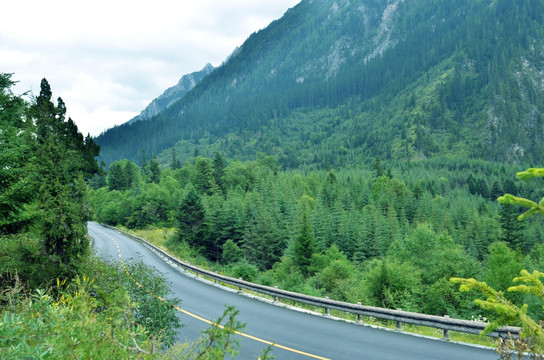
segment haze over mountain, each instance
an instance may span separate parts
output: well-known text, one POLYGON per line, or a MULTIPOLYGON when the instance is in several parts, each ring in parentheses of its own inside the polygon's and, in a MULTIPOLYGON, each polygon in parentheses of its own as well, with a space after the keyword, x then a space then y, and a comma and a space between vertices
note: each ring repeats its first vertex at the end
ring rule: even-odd
POLYGON ((164 153, 159 156, 166 162, 174 145, 179 159, 192 157, 195 149, 207 156, 217 151, 230 158, 252 159, 260 152, 275 156, 284 167, 313 166, 344 166, 366 161, 376 156, 398 160, 413 160, 438 156, 457 156, 526 163, 542 163, 544 132, 544 38, 543 29, 544 5, 541 1, 479 0, 442 1, 436 0, 304 0, 266 28, 251 35, 238 51, 177 101, 148 114, 149 121, 138 121, 112 128, 95 139, 102 146, 101 157, 106 163, 124 158, 137 161, 144 149, 148 155, 164 153))

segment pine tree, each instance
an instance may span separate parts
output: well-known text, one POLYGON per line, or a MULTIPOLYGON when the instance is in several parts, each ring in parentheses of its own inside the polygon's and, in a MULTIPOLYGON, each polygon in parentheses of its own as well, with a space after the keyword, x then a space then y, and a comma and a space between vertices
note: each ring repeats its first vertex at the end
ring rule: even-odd
POLYGON ((499 213, 500 217, 501 239, 507 243, 512 249, 517 249, 521 250, 523 243, 523 231, 525 227, 525 221, 518 221, 518 207, 514 205, 502 204, 499 213))
POLYGON ((176 152, 175 148, 172 148, 172 154, 171 165, 171 169, 174 170, 178 169, 182 167, 180 160, 176 158, 176 152))
POLYGON ((223 194, 226 194, 225 173, 225 163, 222 157, 219 152, 216 152, 215 155, 213 162, 213 177, 217 186, 220 188, 223 194))
POLYGON ((27 180, 32 170, 31 161, 32 123, 25 121, 24 115, 26 105, 22 98, 13 95, 10 88, 14 83, 10 74, 0 73, 0 174, 0 235, 17 233, 30 224, 31 219, 25 210, 25 206, 31 202, 35 194, 33 187, 29 186, 27 180))
POLYGON ((212 171, 209 159, 198 156, 195 159, 195 173, 194 177, 192 181, 195 188, 199 194, 204 195, 210 195, 212 187, 212 171))
POLYGON ((381 164, 381 160, 379 156, 376 156, 372 165, 372 169, 374 174, 374 177, 377 178, 385 175, 385 173, 383 169, 381 164))
POLYGON ((192 186, 189 186, 186 194, 181 203, 176 216, 179 228, 179 234, 178 234, 180 241, 186 242, 190 245, 205 250, 207 233, 207 226, 205 220, 205 210, 200 196, 192 186))
POLYGON ((159 163, 156 156, 153 156, 148 165, 149 169, 150 178, 150 182, 158 184, 160 180, 160 176, 161 172, 160 168, 159 163))
MULTIPOLYGON (((94 147, 86 148, 84 139, 71 119, 65 120, 66 108, 63 101, 59 98, 56 107, 51 100, 52 93, 48 82, 44 78, 41 83, 41 91, 30 111, 35 121, 37 138, 36 151, 36 166, 35 180, 39 185, 38 193, 40 214, 38 225, 45 252, 65 269, 88 250, 89 244, 86 238, 86 223, 90 218, 89 210, 85 204, 86 188, 84 177, 92 175, 85 173, 88 167, 85 163, 85 159, 94 158, 94 154, 85 154, 86 150, 94 150, 94 147)), ((98 169, 97 165, 90 168, 98 169)))
POLYGON ((306 211, 304 211, 302 215, 301 226, 300 231, 298 235, 295 239, 293 251, 294 255, 294 262, 299 268, 301 272, 304 276, 309 276, 309 268, 311 264, 312 255, 316 252, 315 240, 312 234, 310 225, 306 211))

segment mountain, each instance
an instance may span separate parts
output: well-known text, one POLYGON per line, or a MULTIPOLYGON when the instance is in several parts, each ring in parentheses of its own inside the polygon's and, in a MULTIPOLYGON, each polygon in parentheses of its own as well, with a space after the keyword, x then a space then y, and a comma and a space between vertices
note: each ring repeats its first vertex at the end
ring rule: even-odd
POLYGON ((129 124, 137 121, 150 119, 169 107, 184 96, 189 91, 197 85, 202 79, 213 71, 214 67, 209 63, 201 70, 187 75, 183 75, 179 81, 175 86, 169 88, 151 102, 139 115, 128 121, 129 124))
POLYGON ((161 162, 167 162, 174 146, 180 159, 192 157, 195 150, 210 157, 216 150, 229 158, 252 159, 260 152, 275 156, 284 167, 313 166, 346 166, 368 161, 376 156, 401 161, 424 159, 438 156, 475 158, 522 163, 543 163, 544 121, 544 3, 539 0, 304 0, 264 29, 251 35, 235 54, 171 106, 161 111, 150 121, 127 124, 110 129, 95 140, 102 146, 102 160, 107 162, 127 158, 137 162, 143 149, 149 154, 158 154, 161 162))

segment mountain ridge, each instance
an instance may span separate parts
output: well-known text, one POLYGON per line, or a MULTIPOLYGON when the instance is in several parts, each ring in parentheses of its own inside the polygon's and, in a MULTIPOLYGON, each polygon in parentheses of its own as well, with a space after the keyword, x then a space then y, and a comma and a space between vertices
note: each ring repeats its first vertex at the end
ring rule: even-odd
POLYGON ((209 153, 219 151, 229 158, 252 159, 259 151, 275 156, 284 167, 311 166, 344 166, 364 161, 376 156, 401 160, 413 160, 440 155, 466 156, 499 161, 540 162, 544 159, 540 149, 543 142, 544 37, 542 29, 543 5, 537 1, 514 3, 503 0, 490 1, 484 0, 450 2, 434 1, 349 1, 304 0, 261 31, 251 35, 235 54, 173 105, 158 114, 153 121, 113 129, 98 137, 106 162, 125 158, 136 160, 143 147, 148 153, 157 154, 164 164, 173 145, 182 159, 191 157, 195 149, 209 153))
POLYGON ((182 76, 177 84, 167 89, 159 96, 152 101, 141 113, 130 120, 126 123, 129 124, 138 121, 145 120, 149 120, 173 104, 180 99, 206 76, 212 72, 214 68, 209 62, 201 70, 182 76))

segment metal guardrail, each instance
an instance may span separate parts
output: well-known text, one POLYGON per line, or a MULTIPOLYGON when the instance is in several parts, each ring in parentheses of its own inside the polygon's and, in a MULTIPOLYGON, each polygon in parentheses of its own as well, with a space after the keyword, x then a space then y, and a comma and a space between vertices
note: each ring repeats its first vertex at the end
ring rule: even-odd
MULTIPOLYGON (((412 324, 440 329, 444 331, 444 339, 449 340, 449 332, 453 331, 471 334, 478 334, 489 324, 484 322, 458 319, 410 312, 362 305, 360 303, 355 304, 323 298, 282 290, 277 288, 253 283, 215 273, 179 260, 158 247, 143 239, 113 227, 104 225, 142 243, 158 254, 166 258, 175 264, 195 274, 205 276, 217 282, 221 282, 233 286, 273 297, 275 302, 283 299, 323 308, 325 309, 325 315, 329 315, 331 309, 337 310, 357 315, 359 324, 363 323, 362 317, 365 316, 397 322, 397 330, 402 330, 402 324, 412 324)), ((501 327, 487 336, 507 338, 519 335, 520 327, 501 327)))

